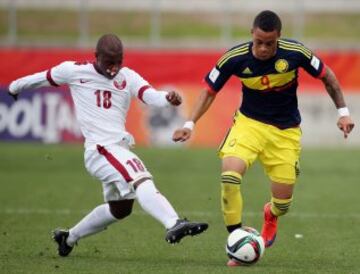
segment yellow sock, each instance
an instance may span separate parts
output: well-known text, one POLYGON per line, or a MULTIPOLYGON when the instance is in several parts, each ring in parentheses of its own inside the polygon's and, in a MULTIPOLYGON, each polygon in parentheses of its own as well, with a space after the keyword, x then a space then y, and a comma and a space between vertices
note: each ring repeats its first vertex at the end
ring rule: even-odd
POLYGON ((271 212, 272 212, 274 216, 280 216, 286 214, 288 211, 292 201, 292 197, 288 199, 280 199, 272 197, 271 200, 271 212))
POLYGON ((231 171, 226 171, 221 174, 221 182, 222 180, 221 189, 221 202, 223 215, 225 224, 229 232, 241 226, 243 203, 241 194, 240 189, 240 185, 242 177, 239 173, 231 171))

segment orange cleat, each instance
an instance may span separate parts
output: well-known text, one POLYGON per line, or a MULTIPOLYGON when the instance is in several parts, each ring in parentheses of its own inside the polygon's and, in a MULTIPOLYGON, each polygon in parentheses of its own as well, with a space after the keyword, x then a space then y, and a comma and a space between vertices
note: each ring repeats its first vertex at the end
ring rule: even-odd
POLYGON ((274 242, 276 237, 277 229, 277 216, 274 216, 271 211, 271 204, 270 202, 264 205, 264 223, 262 228, 261 235, 263 237, 265 245, 266 248, 270 247, 274 242))
POLYGON ((227 266, 232 267, 242 266, 241 265, 241 264, 231 259, 227 262, 227 266))

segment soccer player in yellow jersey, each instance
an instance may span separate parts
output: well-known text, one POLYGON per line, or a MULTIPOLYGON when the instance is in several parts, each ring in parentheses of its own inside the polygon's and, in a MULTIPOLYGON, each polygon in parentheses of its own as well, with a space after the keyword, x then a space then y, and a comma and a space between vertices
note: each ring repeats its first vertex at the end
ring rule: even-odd
MULTIPOLYGON (((281 39, 281 21, 277 14, 267 10, 258 14, 254 20, 251 32, 252 36, 252 41, 235 46, 223 55, 212 70, 206 75, 205 80, 207 87, 200 95, 193 109, 189 120, 185 123, 184 127, 175 131, 173 137, 173 141, 185 141, 189 139, 195 124, 211 105, 217 94, 232 75, 239 77, 242 83, 242 104, 236 113, 233 125, 226 136, 219 150, 219 155, 222 160, 221 189, 222 210, 226 227, 229 232, 241 227, 243 203, 240 188, 242 178, 247 170, 258 157, 271 181, 271 201, 264 206, 264 222, 261 233, 266 247, 270 247, 275 239, 277 228, 277 220, 279 216, 286 214, 292 201, 294 184, 299 173, 299 162, 301 130, 299 126, 301 120, 297 101, 298 69, 302 68, 312 76, 321 80, 334 103, 339 113, 337 125, 346 138, 354 126, 337 79, 331 69, 324 64, 321 60, 302 44, 293 40, 281 39)), ((230 260, 227 265, 232 266, 238 265, 230 260)))

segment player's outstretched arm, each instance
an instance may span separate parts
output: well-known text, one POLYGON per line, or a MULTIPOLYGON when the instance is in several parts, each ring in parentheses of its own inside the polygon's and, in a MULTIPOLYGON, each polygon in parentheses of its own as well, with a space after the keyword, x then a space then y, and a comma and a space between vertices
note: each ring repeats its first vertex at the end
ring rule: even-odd
POLYGON ((36 73, 31 75, 20 78, 11 82, 8 88, 8 94, 14 98, 14 100, 17 100, 19 93, 21 93, 24 89, 37 88, 45 86, 50 86, 50 84, 47 79, 46 75, 47 71, 43 71, 43 72, 36 73))
POLYGON ((207 90, 203 90, 198 99, 193 109, 189 120, 184 124, 183 128, 179 129, 176 130, 173 135, 173 141, 177 142, 179 141, 183 142, 187 140, 191 137, 191 134, 195 124, 201 117, 209 108, 213 102, 216 96, 216 94, 215 93, 211 93, 207 90))
POLYGON ((182 102, 182 100, 181 95, 174 91, 168 91, 170 92, 164 91, 159 91, 150 87, 146 89, 144 93, 140 96, 142 101, 148 105, 158 107, 165 107, 170 105, 168 104, 175 106, 179 106, 182 102))
POLYGON ((337 109, 338 109, 339 117, 337 124, 338 128, 344 133, 344 139, 348 136, 354 127, 354 123, 350 116, 349 110, 346 106, 345 100, 338 81, 335 75, 332 70, 328 67, 326 67, 326 72, 323 78, 321 79, 324 84, 326 89, 328 93, 332 99, 337 109))

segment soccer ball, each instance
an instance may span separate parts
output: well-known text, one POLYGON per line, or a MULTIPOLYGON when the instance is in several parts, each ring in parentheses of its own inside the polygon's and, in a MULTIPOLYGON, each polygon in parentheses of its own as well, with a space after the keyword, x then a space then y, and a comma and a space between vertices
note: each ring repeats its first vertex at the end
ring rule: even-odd
POLYGON ((263 256, 265 249, 264 241, 257 230, 253 228, 249 227, 243 227, 233 231, 228 237, 226 247, 226 252, 229 258, 243 265, 250 265, 254 264, 263 256))

